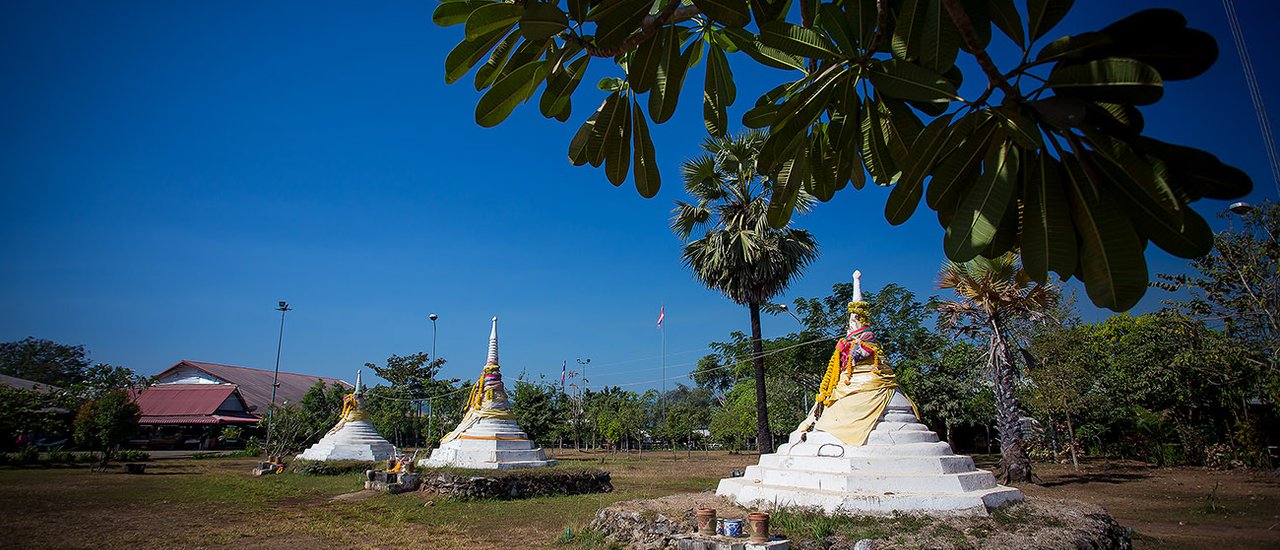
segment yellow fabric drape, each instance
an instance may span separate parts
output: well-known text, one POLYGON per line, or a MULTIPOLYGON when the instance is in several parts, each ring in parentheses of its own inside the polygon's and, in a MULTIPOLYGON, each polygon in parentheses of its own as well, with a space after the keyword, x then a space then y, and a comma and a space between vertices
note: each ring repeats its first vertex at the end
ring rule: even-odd
POLYGON ((896 379, 891 370, 877 367, 871 360, 867 364, 855 365, 851 371, 847 371, 823 401, 827 404, 815 420, 816 407, 800 425, 800 431, 811 429, 830 433, 847 445, 864 445, 869 434, 883 413, 897 388, 896 379))

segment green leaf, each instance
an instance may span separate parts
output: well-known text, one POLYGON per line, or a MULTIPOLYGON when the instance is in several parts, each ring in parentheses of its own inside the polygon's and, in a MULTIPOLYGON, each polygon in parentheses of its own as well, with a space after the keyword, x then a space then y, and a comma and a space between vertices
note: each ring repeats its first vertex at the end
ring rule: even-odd
MULTIPOLYGON (((891 52, 895 59, 916 62, 921 58, 920 51, 925 45, 925 21, 930 0, 902 0, 902 4, 897 16, 890 39, 891 52)), ((938 4, 938 0, 934 0, 930 3, 938 4)))
POLYGON ((767 220, 772 228, 779 229, 786 226, 792 215, 801 190, 809 176, 808 156, 804 147, 800 147, 795 157, 785 161, 774 178, 773 192, 770 197, 770 201, 766 213, 767 220))
POLYGON ((745 127, 755 129, 769 127, 774 119, 779 106, 772 104, 765 104, 753 108, 744 113, 742 122, 745 127))
POLYGON ((733 81, 733 77, 725 53, 718 46, 712 45, 709 48, 708 62, 704 86, 704 122, 709 134, 718 138, 727 134, 727 119, 726 108, 732 105, 736 98, 736 88, 733 81))
POLYGON ((808 29, 783 21, 773 21, 761 25, 760 41, 766 46, 774 48, 791 55, 807 58, 834 60, 840 57, 836 47, 829 39, 814 29, 808 29))
POLYGON ((493 3, 489 0, 461 0, 463 1, 441 3, 434 11, 432 17, 432 22, 439 26, 445 27, 464 24, 473 11, 482 6, 493 3))
POLYGON ((500 75, 501 70, 509 63, 510 55, 521 38, 520 33, 509 33, 492 51, 486 63, 477 69, 474 81, 474 86, 477 91, 483 90, 493 84, 500 75))
POLYGON ((801 58, 765 45, 756 38, 756 36, 742 29, 726 29, 721 33, 730 40, 735 46, 757 62, 770 67, 786 70, 804 70, 804 64, 801 58))
POLYGON ((540 109, 543 115, 549 118, 554 117, 561 113, 567 113, 571 107, 571 97, 584 76, 591 57, 590 55, 585 55, 563 67, 562 71, 556 73, 548 79, 547 85, 540 100, 540 109))
POLYGON ((477 105, 475 114, 477 123, 483 127, 493 127, 505 120, 519 103, 527 101, 546 76, 546 61, 533 61, 522 66, 499 80, 482 96, 477 105))
POLYGON ((1021 252, 1024 268, 1033 281, 1044 284, 1047 280, 1049 271, 1054 271, 1064 278, 1068 278, 1074 273, 1078 260, 1078 244, 1069 206, 1061 181, 1061 167, 1055 159, 1043 152, 1024 163, 1024 172, 1027 176, 1024 182, 1023 211, 1020 235, 1021 252))
POLYGON ((880 63, 871 63, 868 77, 876 90, 890 97, 906 100, 933 103, 945 103, 957 99, 955 87, 939 74, 914 64, 895 59, 891 59, 880 63))
POLYGON ((585 22, 591 4, 591 0, 568 0, 568 9, 570 17, 575 21, 580 22, 585 22))
POLYGON ((798 91, 783 103, 776 111, 769 135, 757 155, 757 170, 764 175, 773 172, 784 159, 794 156, 794 150, 801 143, 809 128, 828 106, 833 91, 841 80, 847 76, 847 70, 830 70, 815 78, 805 78, 812 81, 808 86, 798 91))
POLYGON ((649 14, 652 4, 652 0, 614 0, 601 2, 591 9, 587 16, 587 21, 594 21, 597 25, 595 37, 596 45, 601 48, 608 49, 617 47, 636 30, 643 19, 649 14))
POLYGON ((588 143, 594 132, 595 123, 600 116, 606 102, 599 108, 583 123, 575 134, 570 143, 568 155, 571 163, 575 166, 581 166, 589 162, 588 143))
POLYGON ((714 21, 726 27, 739 28, 748 24, 751 19, 749 6, 745 0, 693 0, 693 4, 707 16, 714 21))
POLYGON ((1027 0, 1028 26, 1030 33, 1030 40, 1033 42, 1043 36, 1061 21, 1071 8, 1074 0, 1027 0))
POLYGON ((960 202, 954 217, 946 229, 944 240, 944 251, 949 259, 955 262, 965 262, 974 258, 992 243, 1017 189, 1018 155, 1019 149, 1005 142, 989 149, 984 162, 984 171, 960 202))
POLYGON ((1096 51, 1101 47, 1111 44, 1112 40, 1109 36, 1099 32, 1087 32, 1082 34, 1062 37, 1050 43, 1041 49, 1035 59, 1039 63, 1059 59, 1075 59, 1096 51))
POLYGON ((921 44, 919 50, 919 65, 938 73, 945 73, 954 66, 960 48, 961 38, 959 31, 956 27, 940 1, 933 1, 928 4, 922 25, 921 44))
POLYGON ((546 39, 568 28, 568 19, 566 15, 557 5, 552 3, 535 2, 529 4, 520 20, 521 33, 528 39, 533 41, 546 39))
POLYGON ((864 163, 874 182, 880 185, 890 185, 896 180, 899 174, 890 152, 887 138, 879 107, 874 99, 868 99, 861 111, 862 146, 861 150, 864 163))
POLYGON ((816 23, 834 42, 839 52, 845 57, 854 57, 857 53, 857 46, 858 36, 849 23, 842 8, 833 3, 822 3, 819 7, 819 13, 816 23))
POLYGON ((911 153, 910 148, 925 126, 908 106, 902 101, 877 95, 877 107, 880 111, 882 125, 884 129, 886 142, 895 165, 899 167, 911 161, 911 153))
POLYGON ((1110 184, 1108 195, 1117 199, 1139 233, 1170 254, 1185 258, 1196 258, 1208 253, 1213 245, 1213 233, 1203 219, 1191 209, 1181 209, 1179 202, 1164 182, 1155 177, 1155 172, 1150 165, 1130 152, 1116 159, 1095 151, 1084 158, 1094 166, 1110 184))
POLYGON ((1023 113, 1016 104, 1007 103, 991 110, 1000 122, 1006 134, 1024 149, 1033 150, 1044 148, 1044 141, 1040 130, 1032 118, 1023 113))
POLYGON ((1091 100, 1140 105, 1155 103, 1162 97, 1163 89, 1161 76, 1153 67, 1132 59, 1118 58, 1107 58, 1078 64, 1056 66, 1049 76, 1047 85, 1059 94, 1068 94, 1091 100))
POLYGON ((671 27, 668 35, 664 41, 664 58, 659 65, 653 86, 650 92, 648 105, 650 116, 654 122, 660 124, 669 120, 674 113, 688 68, 695 49, 703 48, 703 43, 697 42, 690 45, 682 55, 680 51, 680 41, 675 34, 675 28, 671 27))
POLYGON ((445 62, 445 80, 447 84, 455 83, 471 70, 480 59, 485 57, 510 31, 512 27, 508 26, 495 31, 474 41, 465 40, 459 43, 448 55, 445 62))
POLYGON ((656 79, 658 68, 666 47, 665 41, 671 33, 659 31, 649 39, 643 42, 637 47, 627 67, 627 77, 632 89, 639 93, 647 93, 652 87, 656 79))
POLYGON ((1155 68, 1164 80, 1181 80, 1193 78, 1204 73, 1216 62, 1219 53, 1216 40, 1206 32, 1195 29, 1186 28, 1186 19, 1179 12, 1169 9, 1158 8, 1141 11, 1114 23, 1099 31, 1111 39, 1111 44, 1097 49, 1094 54, 1099 57, 1124 57, 1138 60, 1155 68))
POLYGON ((634 131, 634 174, 637 191, 645 198, 653 198, 660 189, 661 181, 660 173, 656 161, 656 155, 644 113, 638 104, 633 102, 632 110, 634 131))
POLYGON ((988 145, 997 127, 990 117, 980 122, 976 119, 982 113, 974 113, 961 118, 949 129, 951 136, 942 151, 943 157, 931 173, 932 177, 926 192, 926 202, 932 209, 941 210, 943 205, 959 199, 972 183, 964 177, 968 173, 977 169, 986 153, 988 145))
POLYGON ((1071 209, 1072 218, 1080 241, 1079 254, 1082 278, 1091 301, 1096 305, 1116 311, 1124 311, 1133 307, 1146 291, 1148 273, 1141 241, 1121 210, 1119 205, 1102 191, 1104 184, 1082 166, 1078 158, 1068 155, 1063 160, 1066 192, 1071 209))
POLYGON ((987 0, 988 13, 992 22, 1008 37, 1021 48, 1027 46, 1022 24, 1022 19, 1015 6, 1013 0, 987 0))
POLYGON ((524 9, 522 4, 503 3, 491 3, 480 7, 471 12, 466 21, 465 32, 466 40, 475 40, 494 31, 517 23, 520 19, 524 9))
POLYGON ((620 115, 622 107, 619 105, 625 101, 620 92, 614 92, 607 96, 599 111, 599 115, 585 144, 587 161, 594 167, 598 167, 605 161, 605 142, 609 132, 616 128, 614 120, 620 115))
POLYGON ((855 2, 845 2, 843 5, 849 26, 854 32, 854 36, 859 48, 867 49, 874 36, 878 16, 876 2, 857 1, 855 2))
POLYGON ((892 225, 900 225, 911 217, 923 195, 925 177, 943 155, 943 148, 952 136, 948 127, 953 115, 944 115, 933 120, 912 143, 908 162, 902 163, 902 176, 889 195, 885 210, 885 218, 892 225))
POLYGON ((837 187, 837 177, 838 163, 834 161, 826 131, 814 131, 810 136, 808 152, 809 158, 810 176, 806 182, 806 190, 817 199, 824 202, 828 201, 833 197, 837 187))
POLYGON ((1227 200, 1243 197, 1252 191, 1253 185, 1249 176, 1239 169, 1223 163, 1215 156, 1205 151, 1163 142, 1151 138, 1139 137, 1135 144, 1141 153, 1162 161, 1168 171, 1168 180, 1171 185, 1188 194, 1193 200, 1205 197, 1214 199, 1227 200))
POLYGON ((621 110, 609 119, 611 127, 605 129, 604 151, 606 176, 613 185, 619 186, 625 181, 630 170, 632 133, 631 102, 622 97, 618 102, 621 110))

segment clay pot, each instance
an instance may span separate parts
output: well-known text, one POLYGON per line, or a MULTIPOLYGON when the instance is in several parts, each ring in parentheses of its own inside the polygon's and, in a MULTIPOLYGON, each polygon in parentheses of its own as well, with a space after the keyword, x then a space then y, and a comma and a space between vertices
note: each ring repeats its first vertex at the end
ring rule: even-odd
POLYGON ((750 542, 755 543, 762 543, 766 542, 770 539, 769 530, 769 514, 765 512, 753 512, 748 515, 750 542))
POLYGON ((716 535, 716 511, 714 508, 700 507, 696 511, 696 518, 698 533, 704 535, 716 535))

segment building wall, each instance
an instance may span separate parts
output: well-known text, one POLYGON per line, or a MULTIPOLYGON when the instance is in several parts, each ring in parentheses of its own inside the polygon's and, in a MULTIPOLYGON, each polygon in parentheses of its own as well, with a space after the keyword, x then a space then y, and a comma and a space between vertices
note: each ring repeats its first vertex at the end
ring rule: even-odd
POLYGON ((226 384, 230 382, 217 378, 203 371, 189 367, 184 365, 172 370, 157 380, 157 384, 226 384))

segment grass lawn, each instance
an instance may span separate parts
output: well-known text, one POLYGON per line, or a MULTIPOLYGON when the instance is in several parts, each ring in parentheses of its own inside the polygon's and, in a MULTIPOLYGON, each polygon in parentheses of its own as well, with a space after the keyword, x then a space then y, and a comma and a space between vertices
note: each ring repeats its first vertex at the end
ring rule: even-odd
MULTIPOLYGON (((431 501, 419 495, 349 495, 362 487, 361 475, 315 476, 292 474, 256 479, 248 475, 254 459, 152 460, 143 476, 91 472, 86 468, 0 469, 0 547, 207 547, 232 545, 245 548, 464 548, 469 549, 552 548, 568 526, 576 531, 588 523, 597 509, 613 501, 709 490, 732 469, 757 462, 754 455, 652 452, 640 457, 564 451, 555 454, 565 468, 592 466, 612 471, 615 493, 541 498, 518 501, 431 501)), ((1084 500, 1104 505, 1124 525, 1134 527, 1138 548, 1280 547, 1280 478, 1259 473, 1209 472, 1198 469, 1155 469, 1139 465, 1098 463, 1077 474, 1068 466, 1040 465, 1041 485, 1024 487, 1027 494, 1084 500), (1216 484, 1219 489, 1212 500, 1207 499, 1216 484)))

